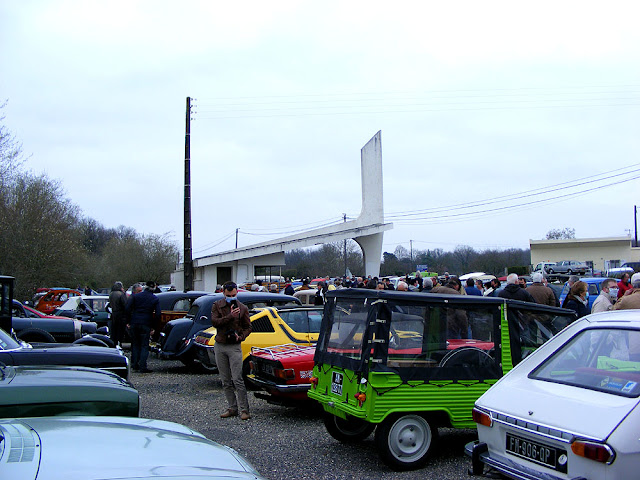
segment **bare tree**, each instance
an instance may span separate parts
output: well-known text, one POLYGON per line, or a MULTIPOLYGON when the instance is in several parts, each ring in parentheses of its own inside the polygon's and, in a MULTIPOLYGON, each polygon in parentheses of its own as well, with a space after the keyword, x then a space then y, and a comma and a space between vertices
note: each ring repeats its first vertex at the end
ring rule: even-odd
POLYGON ((73 285, 82 280, 82 272, 86 262, 86 257, 80 245, 75 226, 78 220, 78 208, 66 199, 59 183, 42 176, 24 174, 7 185, 3 184, 0 191, 0 273, 16 276, 16 298, 30 298, 37 287, 48 286, 73 285))
POLYGON ((548 231, 546 235, 546 239, 575 239, 575 229, 567 227, 563 229, 552 229, 548 231))

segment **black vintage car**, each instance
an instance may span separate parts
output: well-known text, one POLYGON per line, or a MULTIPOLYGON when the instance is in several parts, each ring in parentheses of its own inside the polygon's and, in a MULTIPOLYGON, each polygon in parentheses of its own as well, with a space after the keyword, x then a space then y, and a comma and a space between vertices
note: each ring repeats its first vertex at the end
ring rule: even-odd
POLYGON ((55 342, 64 343, 71 343, 86 335, 97 333, 97 324, 94 322, 84 321, 70 318, 47 315, 23 305, 16 300, 12 300, 12 327, 15 333, 18 338, 27 342, 38 342, 51 343, 55 342))
POLYGON ((126 379, 129 379, 130 369, 128 359, 119 348, 108 348, 97 346, 52 343, 33 346, 25 343, 20 343, 0 328, 0 363, 13 366, 21 365, 25 366, 32 365, 43 366, 47 365, 72 366, 81 366, 97 368, 113 372, 126 379))
MULTIPOLYGON (((189 367, 195 370, 209 370, 205 365, 201 364, 192 348, 195 336, 200 332, 212 326, 211 321, 211 309, 214 302, 223 297, 222 293, 204 295, 194 301, 189 311, 185 317, 168 321, 160 335, 159 353, 161 358, 179 360, 189 367)), ((240 291, 238 295, 238 300, 249 308, 250 312, 255 309, 267 307, 291 305, 302 305, 298 299, 289 295, 260 292, 248 292, 240 291)))
POLYGON ((195 300, 205 295, 210 295, 212 292, 198 291, 190 291, 186 292, 176 291, 164 292, 155 294, 159 300, 159 304, 161 311, 161 320, 160 325, 155 336, 156 341, 167 322, 174 319, 183 318, 187 314, 195 300))

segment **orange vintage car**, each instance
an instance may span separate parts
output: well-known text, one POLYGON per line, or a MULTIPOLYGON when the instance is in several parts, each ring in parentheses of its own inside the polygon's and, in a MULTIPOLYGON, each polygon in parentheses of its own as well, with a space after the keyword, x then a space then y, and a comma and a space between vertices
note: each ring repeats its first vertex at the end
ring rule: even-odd
POLYGON ((46 314, 52 314, 55 309, 60 306, 70 298, 76 296, 81 296, 83 293, 75 289, 57 288, 53 288, 38 300, 35 306, 36 309, 46 314))

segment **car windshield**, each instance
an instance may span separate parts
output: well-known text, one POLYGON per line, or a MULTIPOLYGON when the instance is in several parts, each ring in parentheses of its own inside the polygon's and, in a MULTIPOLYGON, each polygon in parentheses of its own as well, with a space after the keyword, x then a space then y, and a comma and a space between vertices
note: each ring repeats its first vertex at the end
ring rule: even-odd
POLYGON ((367 307, 363 302, 351 301, 348 299, 339 299, 337 303, 333 314, 330 333, 327 340, 326 351, 359 360, 362 355, 362 348, 367 317, 367 307))
POLYGON ((575 386, 622 396, 633 397, 640 397, 640 330, 615 328, 592 328, 580 332, 565 345, 548 358, 530 374, 529 378, 575 386))
POLYGON ((20 348, 20 344, 15 341, 11 336, 7 334, 4 330, 0 329, 0 350, 10 350, 20 348))

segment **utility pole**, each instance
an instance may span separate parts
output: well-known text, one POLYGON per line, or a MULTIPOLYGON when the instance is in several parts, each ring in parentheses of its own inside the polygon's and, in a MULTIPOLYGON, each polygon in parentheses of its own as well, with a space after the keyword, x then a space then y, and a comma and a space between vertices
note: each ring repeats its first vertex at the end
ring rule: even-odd
MULTIPOLYGON (((345 278, 347 275, 347 269, 348 271, 347 262, 347 241, 345 238, 344 243, 344 272, 345 278)), ((343 220, 345 224, 347 220, 347 216, 346 213, 343 213, 343 220)))
POLYGON ((194 290, 193 268, 192 249, 191 222, 191 196, 190 173, 190 137, 191 105, 191 97, 186 97, 186 121, 185 144, 185 170, 184 193, 184 292, 194 290))

